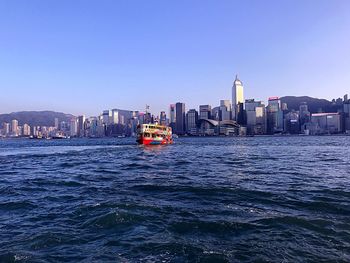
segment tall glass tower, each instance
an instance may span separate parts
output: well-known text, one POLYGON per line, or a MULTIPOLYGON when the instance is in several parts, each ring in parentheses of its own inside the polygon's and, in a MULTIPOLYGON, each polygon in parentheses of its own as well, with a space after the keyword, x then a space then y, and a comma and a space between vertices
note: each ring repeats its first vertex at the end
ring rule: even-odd
POLYGON ((232 118, 233 120, 237 120, 237 105, 240 103, 244 103, 244 99, 243 86, 242 82, 239 80, 237 74, 234 83, 233 81, 232 94, 232 118))

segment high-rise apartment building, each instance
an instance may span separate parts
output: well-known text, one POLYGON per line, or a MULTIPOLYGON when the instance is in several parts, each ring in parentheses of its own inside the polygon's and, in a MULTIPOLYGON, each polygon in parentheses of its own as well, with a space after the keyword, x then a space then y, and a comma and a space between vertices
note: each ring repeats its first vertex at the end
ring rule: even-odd
POLYGON ((31 129, 29 125, 28 124, 24 124, 22 129, 23 129, 22 135, 25 136, 30 136, 31 134, 31 130, 29 129, 31 129))
POLYGON ((3 125, 3 135, 8 136, 10 133, 10 123, 4 122, 3 125))
POLYGON ((14 120, 11 121, 11 135, 14 136, 18 136, 18 121, 14 119, 14 120))

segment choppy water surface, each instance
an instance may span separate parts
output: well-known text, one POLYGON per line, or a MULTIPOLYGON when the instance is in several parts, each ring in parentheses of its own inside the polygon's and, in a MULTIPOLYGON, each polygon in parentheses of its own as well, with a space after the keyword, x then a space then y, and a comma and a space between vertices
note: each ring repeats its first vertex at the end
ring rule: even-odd
POLYGON ((0 262, 109 262, 299 262, 350 262, 350 137, 256 137, 252 138, 179 138, 173 146, 138 147, 132 139, 71 140, 49 141, 19 140, 0 140, 0 262))

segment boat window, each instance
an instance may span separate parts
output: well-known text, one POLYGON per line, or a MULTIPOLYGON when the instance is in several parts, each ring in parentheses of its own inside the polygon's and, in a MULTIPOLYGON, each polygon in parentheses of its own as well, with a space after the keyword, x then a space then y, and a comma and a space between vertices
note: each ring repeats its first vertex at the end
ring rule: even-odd
POLYGON ((150 137, 150 134, 148 133, 144 133, 144 137, 150 137))
POLYGON ((156 134, 152 134, 152 137, 155 138, 156 138, 156 134))

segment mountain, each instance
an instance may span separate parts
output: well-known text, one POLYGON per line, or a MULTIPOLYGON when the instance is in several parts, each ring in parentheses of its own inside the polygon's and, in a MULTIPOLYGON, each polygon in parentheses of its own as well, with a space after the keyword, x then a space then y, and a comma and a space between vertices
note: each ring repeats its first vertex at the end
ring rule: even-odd
POLYGON ((58 118, 59 122, 63 121, 68 122, 72 119, 73 115, 59 112, 49 111, 23 111, 19 112, 15 112, 7 114, 0 114, 0 124, 4 122, 10 122, 14 119, 18 120, 20 126, 26 123, 30 125, 31 126, 54 126, 54 122, 55 118, 58 118))
POLYGON ((308 108, 311 113, 324 112, 337 112, 339 107, 339 106, 325 99, 311 98, 313 97, 303 96, 298 97, 296 96, 286 96, 280 98, 282 103, 287 103, 288 109, 290 110, 294 109, 295 110, 299 110, 299 107, 302 102, 306 102, 308 106, 308 108))

